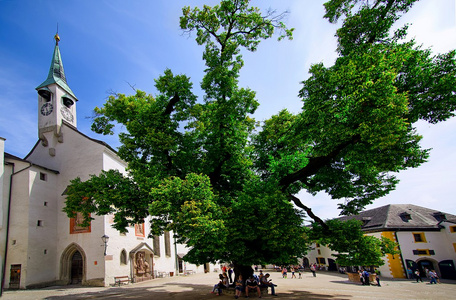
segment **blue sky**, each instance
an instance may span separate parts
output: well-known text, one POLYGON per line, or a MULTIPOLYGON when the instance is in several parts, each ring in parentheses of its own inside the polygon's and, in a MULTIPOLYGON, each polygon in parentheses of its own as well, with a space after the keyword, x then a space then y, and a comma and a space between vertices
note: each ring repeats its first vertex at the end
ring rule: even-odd
MULTIPOLYGON (((193 37, 184 36, 179 28, 179 17, 183 6, 215 5, 217 1, 115 0, 104 1, 74 0, 59 1, 55 0, 0 0, 0 102, 3 107, 0 111, 0 136, 6 139, 5 147, 7 152, 20 157, 26 156, 37 140, 37 123, 38 111, 36 87, 46 79, 55 42, 53 38, 58 24, 61 41, 59 45, 69 86, 78 98, 77 109, 78 130, 92 137, 105 141, 116 148, 118 144, 117 138, 100 136, 90 131, 92 108, 102 105, 111 91, 129 94, 133 92, 131 86, 155 95, 154 80, 168 67, 176 74, 186 74, 192 78, 196 94, 201 95, 199 85, 203 75, 202 47, 197 45, 193 37)), ((334 34, 339 25, 329 24, 323 17, 323 1, 311 0, 255 0, 251 3, 264 11, 270 7, 280 12, 286 10, 290 12, 287 22, 288 26, 295 28, 294 41, 278 41, 271 39, 260 44, 258 51, 244 54, 245 66, 241 72, 240 85, 255 90, 261 105, 254 117, 258 120, 264 120, 284 108, 296 113, 301 109, 301 103, 297 95, 301 86, 300 82, 307 78, 310 64, 322 62, 329 67, 336 59, 334 34)), ((426 148, 433 148, 429 161, 418 169, 408 170, 400 173, 401 182, 396 191, 374 203, 370 208, 392 203, 411 203, 456 214, 456 207, 454 203, 456 180, 456 117, 449 121, 436 125, 424 123, 417 124, 418 132, 424 136, 422 144, 426 148)), ((434 53, 444 52, 456 48, 456 0, 422 0, 414 6, 410 12, 401 19, 399 23, 412 23, 408 34, 426 47, 431 47, 434 53)), ((332 201, 324 194, 313 196, 303 193, 299 197, 325 219, 337 216, 337 201, 332 201)))

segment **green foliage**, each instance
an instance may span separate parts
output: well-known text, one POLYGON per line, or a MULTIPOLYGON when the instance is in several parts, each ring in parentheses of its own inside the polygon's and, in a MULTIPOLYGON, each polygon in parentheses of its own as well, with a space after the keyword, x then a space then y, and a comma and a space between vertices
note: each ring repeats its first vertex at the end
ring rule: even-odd
POLYGON ((309 234, 309 238, 323 245, 327 246, 334 251, 338 252, 336 261, 340 266, 380 266, 384 264, 382 258, 387 254, 395 255, 401 253, 397 249, 398 244, 385 237, 378 238, 364 234, 361 229, 361 222, 355 219, 343 221, 335 219, 327 221, 330 231, 324 229, 318 224, 314 224, 312 230, 309 234))
POLYGON ((137 90, 134 95, 112 94, 102 108, 95 108, 94 131, 112 135, 114 124, 120 124, 126 130, 119 135, 121 143, 118 154, 128 164, 127 177, 115 171, 104 172, 83 182, 78 177, 68 186, 65 212, 71 217, 79 210, 88 220, 92 214, 115 213, 114 227, 122 231, 130 224, 138 223, 150 215, 153 235, 171 229, 177 240, 192 248, 186 257, 187 261, 200 264, 216 260, 231 261, 239 265, 290 263, 305 253, 309 241, 317 240, 342 254, 337 258, 341 264, 380 265, 380 256, 396 251, 390 241, 364 236, 357 222, 323 221, 295 196, 301 189, 313 194, 324 191, 334 199, 344 200, 339 205, 342 214, 355 214, 376 199, 389 193, 398 184, 394 172, 421 165, 428 158, 428 150, 420 147, 420 138, 412 124, 421 119, 436 123, 452 117, 456 108, 456 51, 433 56, 431 51, 401 40, 406 34, 407 26, 390 33, 394 23, 416 0, 381 1, 333 0, 325 3, 326 17, 331 23, 343 19, 343 24, 337 32, 339 56, 333 66, 314 64, 299 94, 303 102, 302 111, 296 114, 284 110, 264 122, 260 129, 252 116, 259 104, 254 91, 239 86, 239 73, 244 64, 241 50, 256 51, 260 42, 279 32, 279 39, 291 38, 293 29, 288 29, 282 21, 286 13, 280 14, 270 11, 263 15, 246 0, 224 1, 213 7, 193 8, 185 7, 179 24, 186 34, 196 33, 196 42, 204 47, 205 74, 201 86, 205 94, 199 102, 192 92, 192 84, 186 75, 175 75, 169 69, 154 82, 159 94, 153 96, 137 90), (315 221, 311 230, 302 225, 305 214, 315 221))
POLYGON ((148 215, 144 207, 148 204, 150 200, 147 194, 130 178, 123 176, 118 170, 110 170, 108 171, 102 171, 99 176, 91 175, 89 180, 83 182, 80 178, 73 179, 68 187, 66 191, 67 197, 63 211, 70 217, 75 217, 76 212, 81 212, 85 219, 81 226, 88 226, 93 218, 89 215, 94 214, 100 215, 115 214, 113 227, 122 232, 126 232, 126 227, 138 223, 142 223, 144 218, 148 215))

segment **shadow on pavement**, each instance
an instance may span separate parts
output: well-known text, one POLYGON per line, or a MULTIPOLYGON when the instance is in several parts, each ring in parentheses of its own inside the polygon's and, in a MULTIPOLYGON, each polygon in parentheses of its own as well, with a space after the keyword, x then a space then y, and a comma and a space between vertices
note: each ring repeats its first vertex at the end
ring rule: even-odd
MULTIPOLYGON (((130 288, 126 287, 118 288, 110 288, 105 290, 93 292, 88 292, 69 295, 49 296, 44 299, 55 300, 63 299, 67 300, 88 299, 157 299, 164 300, 173 299, 188 300, 211 299, 233 299, 233 295, 226 295, 218 296, 210 293, 213 287, 209 285, 188 284, 176 283, 167 283, 162 285, 150 287, 138 287, 130 288)), ((351 299, 352 295, 337 295, 319 294, 308 291, 292 291, 285 293, 278 293, 279 297, 274 297, 270 295, 263 295, 262 298, 277 299, 351 299)), ((254 295, 248 299, 258 299, 254 295)), ((245 299, 243 296, 238 299, 245 299)))

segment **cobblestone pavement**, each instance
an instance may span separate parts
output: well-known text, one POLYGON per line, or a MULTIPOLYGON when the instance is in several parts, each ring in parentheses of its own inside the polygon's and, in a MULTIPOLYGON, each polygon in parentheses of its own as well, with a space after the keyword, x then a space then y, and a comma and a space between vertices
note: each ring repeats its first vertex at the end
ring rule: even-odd
MULTIPOLYGON (((318 272, 316 278, 307 272, 303 273, 302 279, 283 279, 279 272, 270 272, 272 281, 279 286, 275 289, 279 297, 274 297, 270 295, 263 295, 263 298, 284 299, 403 299, 456 299, 456 280, 442 280, 442 284, 417 283, 410 280, 382 280, 381 287, 373 286, 363 286, 348 281, 347 275, 328 272, 318 272)), ((155 299, 160 300, 177 299, 181 300, 204 299, 234 299, 233 295, 224 295, 220 297, 210 293, 214 284, 218 283, 218 273, 213 273, 155 279, 147 282, 125 285, 121 287, 103 287, 60 286, 31 290, 5 291, 1 300, 28 300, 43 299, 56 300, 89 299, 155 299)))

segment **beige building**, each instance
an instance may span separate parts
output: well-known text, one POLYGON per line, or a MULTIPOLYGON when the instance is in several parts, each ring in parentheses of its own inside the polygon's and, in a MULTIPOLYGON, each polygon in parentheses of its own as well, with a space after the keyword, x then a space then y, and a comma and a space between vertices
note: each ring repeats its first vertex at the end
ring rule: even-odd
MULTIPOLYGON (((390 278, 407 278, 407 269, 414 271, 418 268, 425 276, 425 269, 436 270, 441 278, 456 279, 456 216, 451 214, 410 204, 402 205, 388 205, 362 212, 356 216, 342 217, 338 220, 356 219, 362 221, 362 229, 366 234, 378 237, 386 237, 398 243, 401 251, 400 255, 388 255, 383 258, 385 264, 379 267, 382 276, 390 278)), ((305 263, 316 263, 330 270, 337 270, 335 253, 323 245, 314 244, 308 254, 304 259, 305 263)))
POLYGON ((100 286, 113 284, 116 276, 127 276, 134 282, 149 280, 158 276, 209 271, 214 265, 195 266, 182 260, 183 255, 189 250, 183 245, 175 244, 169 231, 160 237, 148 238, 149 220, 128 229, 128 233, 122 234, 112 228, 113 215, 95 216, 89 227, 81 227, 78 217, 69 219, 62 211, 65 199, 64 192, 70 180, 79 177, 83 180, 88 179, 90 174, 98 174, 103 170, 116 169, 125 173, 126 165, 109 145, 101 141, 90 138, 77 130, 77 98, 67 84, 58 43, 59 39, 56 34, 56 43, 48 76, 46 80, 36 88, 38 95, 38 140, 33 148, 25 158, 20 158, 4 152, 5 139, 0 138, 0 194, 2 202, 0 209, 0 260, 2 264, 2 288, 29 288, 57 284, 78 284, 100 286))

